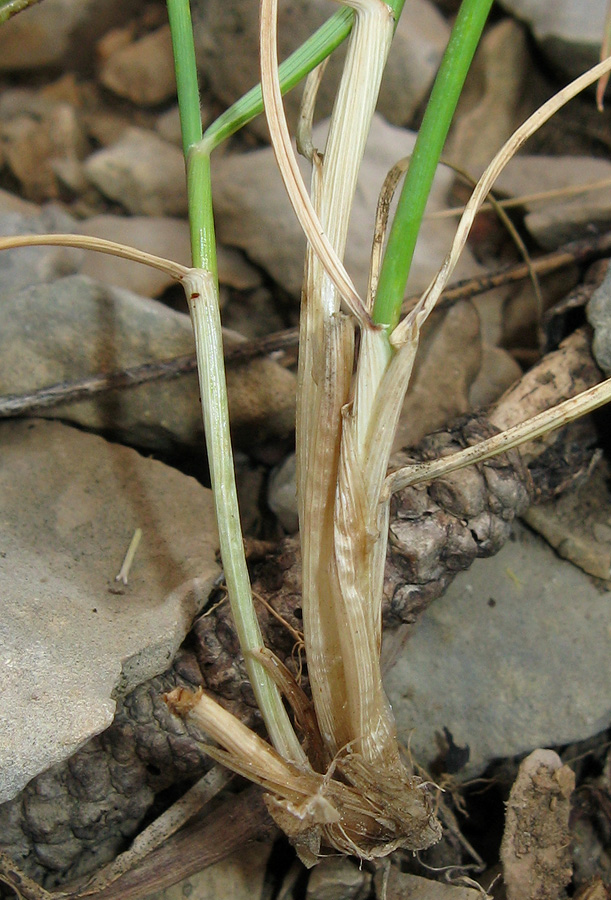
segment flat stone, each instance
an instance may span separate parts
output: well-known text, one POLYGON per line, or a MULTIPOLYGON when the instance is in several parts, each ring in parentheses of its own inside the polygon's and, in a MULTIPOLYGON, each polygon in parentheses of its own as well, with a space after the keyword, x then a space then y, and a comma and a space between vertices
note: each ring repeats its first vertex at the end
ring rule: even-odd
MULTIPOLYGON (((259 24, 257 7, 246 3, 230 4, 221 0, 196 0, 192 5, 199 68, 215 95, 228 106, 259 81, 259 24)), ((408 124, 430 88, 449 35, 449 27, 446 20, 429 0, 412 0, 404 9, 395 33, 381 87, 378 104, 378 111, 394 124, 408 124)), ((278 24, 279 59, 284 59, 304 41, 337 10, 335 4, 326 0, 290 0, 280 5, 278 24)), ((317 95, 316 112, 319 117, 328 116, 331 112, 345 56, 345 47, 340 47, 331 56, 317 95)), ((289 120, 294 126, 299 110, 302 87, 298 87, 283 98, 289 120)), ((262 116, 248 126, 261 136, 267 136, 267 127, 262 116)))
POLYGON ((594 227, 604 231, 611 222, 611 161, 585 156, 548 157, 523 155, 514 157, 500 175, 495 184, 496 190, 510 197, 519 197, 546 191, 569 188, 606 181, 606 186, 596 186, 593 190, 575 195, 542 201, 526 201, 524 205, 527 211, 525 226, 544 249, 553 249, 563 243, 579 237, 594 227))
POLYGON ((372 875, 360 868, 356 862, 348 858, 339 858, 324 858, 313 868, 309 877, 306 896, 306 900, 363 900, 371 894, 372 875))
POLYGON ((12 798, 35 775, 69 756, 113 721, 116 692, 125 692, 166 669, 205 599, 218 570, 215 555, 218 544, 211 492, 175 470, 130 449, 58 423, 37 419, 3 423, 0 428, 0 519, 1 523, 0 584, 4 613, 0 629, 3 689, 0 695, 0 802, 12 798), (126 585, 115 580, 136 528, 143 532, 126 585))
POLYGON ((169 25, 165 25, 128 45, 120 47, 106 59, 99 73, 99 79, 102 84, 116 94, 142 106, 154 106, 171 99, 176 93, 176 87, 171 37, 169 25))
MULTIPOLYGON (((152 361, 193 354, 194 344, 189 316, 131 292, 103 284, 81 275, 76 275, 6 293, 0 308, 0 379, 5 394, 20 394, 65 381, 72 381, 100 372, 111 372, 152 361)), ((44 412, 44 417, 59 418, 124 439, 132 445, 154 449, 175 449, 177 444, 203 448, 203 430, 197 377, 195 373, 174 380, 138 385, 127 390, 101 393, 83 401, 56 406, 44 412)), ((289 435, 294 427, 295 403, 295 375, 270 359, 257 359, 243 365, 230 367, 227 374, 230 413, 235 440, 250 449, 257 443, 289 435)), ((225 333, 228 343, 236 343, 240 336, 225 333)))
POLYGON ((469 392, 479 370, 481 362, 481 348, 479 316, 473 304, 467 300, 453 306, 447 313, 434 314, 423 336, 415 369, 401 412, 394 444, 394 450, 414 446, 426 435, 438 429, 469 409, 469 392))
POLYGON ((389 871, 387 881, 385 877, 385 870, 381 867, 377 870, 374 880, 376 887, 376 896, 383 897, 387 900, 481 900, 482 896, 481 890, 447 884, 407 873, 401 872, 398 866, 392 865, 389 871))
POLYGON ((107 197, 119 203, 134 215, 168 216, 185 216, 187 212, 186 179, 182 151, 174 145, 168 143, 152 132, 137 127, 129 127, 123 131, 117 142, 92 154, 85 163, 85 173, 88 179, 107 197))
POLYGON ((527 38, 524 28, 510 19, 504 19, 485 33, 480 44, 458 105, 444 157, 472 175, 480 168, 485 168, 503 144, 526 117, 522 110, 522 102, 532 64, 528 51, 527 38))
POLYGON ((594 292, 587 306, 587 316, 590 324, 594 329, 593 352, 599 366, 607 376, 611 376, 611 267, 609 267, 601 284, 594 292))
POLYGON ((34 5, 8 20, 0 30, 0 70, 7 71, 39 68, 49 66, 60 66, 69 60, 71 69, 90 69, 95 44, 99 37, 111 26, 126 21, 138 7, 138 0, 45 0, 44 4, 34 5))
POLYGON ((611 493, 609 486, 610 471, 608 466, 603 459, 596 466, 585 481, 564 493, 554 501, 531 506, 523 516, 529 525, 543 536, 558 554, 594 577, 611 583, 611 530, 610 526, 611 493))
MULTIPOLYGON (((242 154, 235 154, 218 160, 213 173, 213 190, 219 237, 227 244, 242 248, 251 260, 263 268, 296 299, 300 296, 303 271, 305 240, 286 195, 271 147, 242 154)), ((367 279, 376 206, 380 189, 389 170, 397 161, 412 152, 416 134, 388 124, 381 116, 375 115, 358 181, 346 252, 346 266, 358 290, 364 291, 367 279)), ((443 220, 424 222, 416 249, 407 291, 418 292, 425 289, 446 255, 454 234, 454 225, 443 220)), ((443 207, 454 174, 442 166, 436 175, 428 210, 433 211, 443 207)), ((455 278, 470 277, 478 268, 467 250, 455 271, 455 278)), ((326 127, 325 123, 314 130, 314 143, 322 147, 326 127)), ((301 160, 302 173, 307 185, 310 179, 309 166, 301 160)))
POLYGON ((502 5, 510 12, 528 25, 540 47, 557 68, 573 79, 599 61, 600 48, 604 27, 607 4, 606 0, 580 0, 579 4, 571 0, 556 0, 545 2, 538 0, 502 0, 502 5))
MULTIPOLYGON (((29 285, 49 282, 78 271, 83 259, 83 251, 73 248, 57 246, 34 246, 0 251, 0 297, 3 303, 11 303, 10 298, 20 289, 29 285)), ((32 207, 36 212, 19 211, 0 213, 0 235, 5 236, 24 234, 39 234, 61 232, 71 232, 76 224, 74 219, 55 207, 50 206, 43 209, 32 207)))
MULTIPOLYGON (((174 261, 186 266, 191 266, 191 257, 189 227, 187 220, 167 217, 140 216, 98 215, 77 223, 74 230, 78 233, 116 241, 174 261)), ((108 284, 127 289, 146 297, 156 297, 175 282, 170 276, 160 270, 105 254, 93 252, 85 254, 81 273, 108 284)), ((241 290, 249 290, 261 285, 261 275, 244 257, 239 251, 219 244, 217 248, 217 259, 219 282, 241 290)))
POLYGON ((494 558, 477 561, 468 571, 459 574, 445 595, 430 606, 405 644, 401 657, 385 679, 402 741, 410 746, 415 759, 428 768, 440 749, 437 738, 447 727, 458 747, 469 746, 471 758, 459 777, 469 778, 480 774, 492 759, 524 753, 538 747, 552 747, 583 740, 607 728, 611 720, 611 658, 609 654, 609 596, 576 567, 558 557, 543 540, 518 525, 514 538, 494 558))

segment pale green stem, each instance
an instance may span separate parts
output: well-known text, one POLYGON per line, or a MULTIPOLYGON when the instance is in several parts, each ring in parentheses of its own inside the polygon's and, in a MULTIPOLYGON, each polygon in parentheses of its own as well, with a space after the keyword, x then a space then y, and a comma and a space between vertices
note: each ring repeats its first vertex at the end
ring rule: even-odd
POLYGON ((213 493, 219 530, 220 549, 235 626, 250 681, 270 737, 277 751, 285 758, 305 766, 307 761, 284 708, 278 689, 262 666, 254 659, 254 655, 264 644, 252 600, 250 582, 244 552, 230 439, 227 395, 223 359, 222 335, 216 281, 210 272, 194 269, 182 278, 193 323, 198 363, 198 371, 213 493))

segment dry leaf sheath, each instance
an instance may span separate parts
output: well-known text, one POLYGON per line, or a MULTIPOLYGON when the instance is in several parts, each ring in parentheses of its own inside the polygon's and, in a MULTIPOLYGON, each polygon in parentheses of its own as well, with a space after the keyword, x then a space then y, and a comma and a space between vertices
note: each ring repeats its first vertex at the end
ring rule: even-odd
MULTIPOLYGON (((314 865, 323 845, 370 860, 402 847, 417 849, 431 845, 441 836, 426 785, 406 769, 399 752, 394 719, 383 689, 380 665, 381 613, 391 494, 414 475, 407 470, 387 480, 387 469, 399 414, 411 374, 422 327, 451 275, 475 214, 504 164, 535 128, 594 74, 577 81, 520 128, 482 176, 461 220, 451 251, 434 283, 390 337, 385 327, 373 325, 367 306, 356 293, 342 263, 356 180, 394 25, 389 8, 380 0, 348 0, 356 14, 343 74, 323 154, 318 152, 307 133, 312 105, 302 120, 300 143, 313 163, 311 198, 306 191, 293 154, 282 107, 276 55, 276 0, 261 0, 262 93, 276 157, 289 197, 308 239, 301 317, 297 430, 297 486, 301 541, 303 629, 316 727, 306 734, 307 762, 277 752, 206 695, 180 691, 168 695, 169 704, 217 742, 210 755, 266 788, 269 812, 294 843, 305 864, 314 865)), ((288 703, 294 705, 296 691, 285 687, 285 672, 275 678, 288 703)), ((608 384, 597 390, 598 403, 608 396, 608 384)), ((494 453, 503 448, 503 435, 495 440, 494 453)))

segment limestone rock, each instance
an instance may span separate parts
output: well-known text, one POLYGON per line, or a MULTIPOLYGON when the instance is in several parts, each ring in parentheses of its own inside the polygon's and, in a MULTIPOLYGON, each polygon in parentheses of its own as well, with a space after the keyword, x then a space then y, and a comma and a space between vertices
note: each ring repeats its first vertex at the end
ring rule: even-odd
POLYGON ((607 6, 606 0, 553 0, 553 2, 541 2, 541 0, 502 0, 502 5, 510 12, 528 25, 540 47, 557 68, 572 79, 599 61, 600 46, 604 30, 605 14, 607 6))
POLYGON ((374 879, 377 890, 376 896, 384 897, 388 900, 481 900, 482 896, 481 890, 448 884, 432 880, 401 871, 398 866, 391 865, 388 874, 388 881, 385 880, 385 872, 384 868, 379 868, 374 879))
MULTIPOLYGON (((110 287, 78 274, 8 293, 0 307, 0 379, 5 393, 21 393, 64 381, 72 381, 100 371, 111 372, 126 367, 195 352, 189 316, 124 290, 110 287)), ((203 448, 203 432, 196 373, 179 379, 136 386, 128 390, 103 393, 87 400, 47 410, 45 416, 64 419, 118 436, 137 446, 166 450, 181 444, 203 448)), ((268 359, 260 359, 228 369, 229 404, 235 438, 249 448, 272 437, 286 437, 294 428, 295 375, 268 359)), ((227 338, 229 342, 240 339, 231 333, 227 338)))
POLYGON ((611 375, 611 267, 609 267, 603 281, 593 294, 587 306, 587 312, 588 320, 595 331, 593 343, 593 350, 597 363, 607 376, 611 375))
POLYGON ((473 175, 478 175, 478 168, 484 168, 525 117, 521 112, 521 102, 531 63, 528 53, 527 40, 523 27, 509 19, 505 19, 485 33, 480 45, 460 99, 452 129, 444 156, 456 165, 473 175))
MULTIPOLYGON (((57 246, 34 246, 0 251, 0 297, 3 304, 12 302, 11 298, 22 288, 33 284, 46 283, 78 271, 83 259, 83 252, 77 249, 57 246)), ((50 206, 33 214, 24 212, 11 212, 0 214, 0 235, 5 236, 34 233, 38 234, 57 232, 70 232, 74 228, 75 220, 57 208, 50 206)))
POLYGON ((292 534, 297 532, 299 528, 297 509, 296 484, 296 459, 295 454, 291 454, 287 459, 272 472, 269 483, 268 492, 268 505, 277 517, 287 533, 292 534))
MULTIPOLYGON (((236 154, 219 159, 213 173, 213 190, 219 235, 225 243, 242 248, 252 260, 262 267, 295 298, 300 297, 305 246, 305 241, 289 202, 277 169, 272 149, 266 148, 243 154, 236 154)), ((363 291, 366 286, 376 205, 380 189, 388 171, 398 160, 411 152, 415 139, 414 133, 390 125, 380 116, 375 115, 358 182, 347 245, 346 265, 358 289, 363 291)), ((454 232, 454 225, 443 221, 425 221, 416 249, 408 290, 416 292, 426 287, 448 251, 454 232)), ((454 175, 441 167, 437 174, 430 199, 429 211, 442 208, 454 175)), ((467 250, 456 271, 456 278, 473 276, 477 268, 467 250)), ((316 145, 323 146, 326 125, 315 128, 314 139, 316 145)), ((308 167, 303 161, 302 170, 307 183, 309 179, 308 167)))
POLYGON ((13 176, 19 181, 23 194, 29 199, 41 202, 47 199, 56 199, 60 196, 59 180, 70 181, 66 177, 69 166, 81 173, 81 162, 90 148, 78 112, 71 103, 54 99, 39 92, 19 88, 5 91, 0 102, 0 137, 6 162, 13 176))
POLYGON ((126 21, 138 6, 138 0, 46 0, 41 4, 35 5, 21 12, 4 24, 0 30, 0 70, 6 71, 39 68, 47 66, 60 66, 69 60, 71 68, 90 70, 95 42, 110 26, 126 21))
POLYGON ((165 670, 207 595, 218 570, 215 558, 217 539, 211 493, 192 479, 130 449, 60 424, 37 419, 1 424, 0 519, 11 526, 3 530, 0 577, 4 613, 0 636, 4 688, 0 698, 0 801, 13 797, 34 775, 68 756, 111 723, 115 709, 114 692, 123 692, 165 670), (126 586, 115 580, 136 527, 143 531, 126 586))
POLYGON ((556 746, 584 739, 606 729, 611 721, 611 703, 608 690, 611 668, 608 650, 608 598, 584 573, 556 556, 543 540, 518 527, 514 538, 497 555, 458 575, 446 594, 428 608, 405 645, 402 655, 385 680, 402 740, 409 743, 415 759, 428 768, 438 752, 437 738, 447 727, 457 746, 470 748, 470 759, 460 776, 467 778, 480 774, 492 759, 520 754, 541 746, 556 746))
POLYGON ((516 381, 521 377, 522 371, 519 365, 509 353, 500 347, 493 347, 487 344, 482 344, 481 353, 481 367, 469 389, 468 400, 470 408, 476 410, 485 408, 495 402, 516 381))
POLYGON ((469 409, 469 390, 479 370, 481 361, 481 349, 479 317, 472 303, 464 301, 455 305, 446 313, 434 317, 428 330, 424 335, 412 380, 402 408, 394 446, 396 450, 415 445, 426 435, 438 429, 469 409))
POLYGON ((324 858, 313 868, 309 877, 306 896, 306 900, 363 900, 371 894, 371 874, 364 871, 352 859, 341 858, 324 858))
POLYGON ((167 216, 179 216, 187 214, 186 180, 182 152, 178 147, 167 143, 155 134, 144 129, 131 127, 124 131, 116 143, 92 154, 85 163, 85 175, 104 195, 121 204, 130 212, 136 215, 167 216))
POLYGON ((524 203, 527 212, 525 225, 540 245, 546 249, 553 249, 563 243, 579 237, 593 227, 604 230, 611 222, 611 161, 585 156, 554 157, 521 155, 513 158, 496 181, 496 190, 513 198, 545 191, 579 187, 583 185, 594 184, 593 189, 564 198, 560 197, 544 202, 534 200, 524 203))
POLYGON ((589 574, 608 583, 611 581, 611 518, 609 511, 611 504, 611 492, 609 488, 609 468, 603 459, 596 466, 586 480, 565 492, 556 500, 531 506, 526 512, 524 518, 529 525, 543 536, 562 558, 569 560, 589 574))
MULTIPOLYGON (((176 261, 188 267, 191 263, 189 227, 186 220, 167 217, 98 215, 78 223, 75 229, 78 233, 113 240, 176 261)), ((121 287, 147 297, 154 297, 159 295, 175 281, 165 273, 153 268, 104 254, 91 252, 85 255, 81 273, 111 285, 121 287)), ((216 249, 220 283, 242 290, 254 289, 261 283, 261 276, 237 250, 219 244, 216 249)))
POLYGON ((153 106, 164 102, 172 98, 176 92, 173 55, 169 25, 165 25, 134 42, 119 48, 106 59, 99 73, 101 83, 116 94, 142 106, 153 106))
MULTIPOLYGON (((258 12, 256 5, 224 2, 220 0, 198 0, 192 5, 199 67, 216 96, 228 106, 259 81, 258 58, 258 12)), ((404 9, 395 34, 381 88, 378 109, 391 123, 404 125, 408 123, 430 88, 449 35, 448 23, 429 0, 412 0, 404 9)), ((280 6, 278 31, 279 41, 279 58, 284 59, 313 33, 338 8, 328 0, 292 0, 280 6)), ((343 48, 339 48, 331 57, 317 97, 317 115, 326 116, 330 114, 338 83, 344 56, 343 48)), ((285 99, 289 120, 296 121, 301 95, 301 86, 287 94, 285 99)), ((251 125, 258 134, 267 135, 267 130, 262 117, 251 125)))
POLYGON ((30 201, 25 200, 17 195, 0 188, 0 217, 8 212, 12 212, 22 213, 26 215, 35 215, 40 211, 40 207, 36 204, 30 201))

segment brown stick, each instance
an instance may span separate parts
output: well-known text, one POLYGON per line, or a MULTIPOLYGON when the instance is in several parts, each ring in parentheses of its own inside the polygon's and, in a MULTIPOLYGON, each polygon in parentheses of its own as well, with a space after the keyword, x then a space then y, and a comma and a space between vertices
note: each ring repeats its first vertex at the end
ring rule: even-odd
POLYGON ((230 796, 218 809, 204 817, 196 817, 180 831, 171 837, 160 847, 147 856, 138 866, 107 887, 93 895, 77 892, 69 895, 70 900, 75 900, 90 896, 98 900, 132 900, 143 897, 172 885, 221 860, 253 840, 268 838, 278 832, 267 812, 261 791, 256 786, 250 786, 239 794, 230 796))
MULTIPOLYGON (((0 419, 30 414, 65 403, 76 402, 106 391, 126 388, 159 380, 167 380, 196 372, 195 354, 143 364, 110 374, 95 374, 77 381, 60 383, 24 394, 0 397, 0 419)), ((568 243, 557 250, 533 260, 530 268, 524 263, 505 267, 492 273, 456 283, 443 293, 438 308, 446 308, 460 300, 484 293, 494 288, 523 280, 533 271, 539 275, 546 275, 572 264, 581 264, 611 253, 611 231, 602 235, 568 243)), ((292 328, 250 341, 225 348, 226 363, 235 365, 298 345, 298 328, 292 328)), ((404 302, 404 311, 412 307, 415 297, 404 302)))

